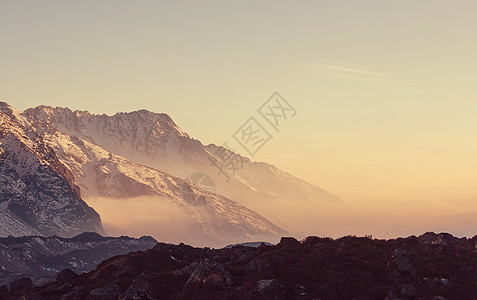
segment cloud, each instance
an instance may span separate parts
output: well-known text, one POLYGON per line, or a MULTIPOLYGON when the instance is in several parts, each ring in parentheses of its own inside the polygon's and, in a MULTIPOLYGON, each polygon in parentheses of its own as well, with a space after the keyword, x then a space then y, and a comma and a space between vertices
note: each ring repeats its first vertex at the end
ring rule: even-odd
POLYGON ((317 62, 300 63, 299 68, 309 71, 319 75, 335 78, 376 82, 378 83, 405 84, 405 82, 400 81, 392 80, 388 78, 389 76, 385 74, 367 69, 360 66, 345 63, 324 61, 317 62))
POLYGON ((150 235, 162 242, 175 243, 186 242, 193 245, 204 245, 211 240, 203 233, 202 229, 192 217, 186 207, 179 206, 168 199, 159 197, 144 197, 126 198, 119 199, 102 197, 90 197, 85 199, 101 216, 104 228, 108 235, 113 236, 127 235, 134 237, 139 237, 145 235, 150 235))

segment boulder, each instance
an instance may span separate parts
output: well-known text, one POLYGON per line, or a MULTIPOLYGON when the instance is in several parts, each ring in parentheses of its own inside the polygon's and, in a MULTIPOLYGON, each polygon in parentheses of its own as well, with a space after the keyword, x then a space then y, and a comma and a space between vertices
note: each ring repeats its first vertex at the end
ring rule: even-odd
POLYGON ((257 282, 254 288, 253 293, 258 296, 259 296, 260 299, 280 299, 284 298, 285 294, 285 291, 283 285, 276 279, 262 279, 257 282))
POLYGON ((405 251, 401 249, 396 249, 393 251, 393 255, 394 263, 399 273, 404 274, 415 275, 416 271, 413 265, 408 258, 405 257, 405 251))
POLYGON ((185 285, 186 288, 197 287, 204 287, 216 289, 229 287, 232 286, 233 281, 233 277, 224 267, 224 266, 210 259, 206 259, 193 266, 193 270, 185 285))
POLYGON ((145 272, 138 277, 134 279, 130 286, 128 287, 124 293, 122 293, 118 300, 125 300, 146 299, 160 299, 160 286, 158 281, 151 278, 145 272))
POLYGON ((282 237, 280 241, 277 245, 279 247, 297 247, 301 246, 301 243, 299 241, 292 237, 282 237))
POLYGON ((62 271, 57 275, 56 280, 59 283, 64 283, 69 282, 73 280, 79 275, 70 269, 66 269, 62 271))
POLYGON ((121 293, 120 294, 120 289, 118 285, 114 284, 109 285, 91 290, 86 298, 86 300, 117 300, 121 293))

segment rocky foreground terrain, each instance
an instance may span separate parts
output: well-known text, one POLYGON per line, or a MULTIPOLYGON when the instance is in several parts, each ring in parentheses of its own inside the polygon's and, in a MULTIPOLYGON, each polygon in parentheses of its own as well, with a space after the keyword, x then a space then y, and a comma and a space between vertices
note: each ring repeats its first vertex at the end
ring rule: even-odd
POLYGON ((292 238, 282 238, 277 246, 264 245, 253 247, 238 246, 223 249, 195 248, 183 244, 177 245, 159 243, 152 249, 114 257, 103 262, 94 271, 79 275, 70 270, 65 270, 58 274, 56 281, 37 287, 32 287, 30 279, 22 279, 0 289, 1 299, 211 299, 451 299, 475 299, 477 294, 477 236, 471 239, 454 237, 449 234, 427 233, 418 237, 414 236, 389 240, 354 237, 345 237, 337 239, 309 237, 300 242, 292 238))

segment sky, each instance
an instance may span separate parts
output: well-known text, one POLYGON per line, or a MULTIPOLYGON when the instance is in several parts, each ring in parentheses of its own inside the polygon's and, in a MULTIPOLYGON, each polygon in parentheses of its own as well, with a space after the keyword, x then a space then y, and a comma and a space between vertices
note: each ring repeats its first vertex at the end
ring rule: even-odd
MULTIPOLYGON (((435 210, 446 210, 453 206, 461 212, 477 209, 477 136, 475 132, 477 125, 477 34, 476 1, 247 1, 46 1, 0 0, 0 99, 21 110, 39 105, 64 106, 100 114, 143 109, 169 114, 182 129, 205 144, 233 141, 232 135, 251 115, 263 122, 256 110, 277 90, 298 112, 280 124, 279 132, 267 126, 273 138, 251 159, 268 162, 339 196, 346 202, 372 209, 376 206, 411 207, 417 203, 424 210, 428 204, 435 210)), ((242 154, 248 154, 237 145, 232 145, 242 154)))

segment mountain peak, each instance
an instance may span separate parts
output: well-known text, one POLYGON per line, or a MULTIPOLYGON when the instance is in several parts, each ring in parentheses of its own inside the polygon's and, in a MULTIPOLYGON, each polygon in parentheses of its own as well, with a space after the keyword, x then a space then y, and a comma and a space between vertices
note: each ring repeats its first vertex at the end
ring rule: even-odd
POLYGON ((140 119, 142 121, 152 121, 159 122, 160 125, 166 129, 170 130, 174 129, 184 134, 185 134, 177 125, 169 115, 165 113, 158 113, 149 111, 149 110, 142 109, 137 111, 127 112, 119 112, 112 116, 102 115, 102 116, 115 119, 115 118, 132 120, 136 118, 140 119))
POLYGON ((7 110, 11 110, 12 108, 8 103, 1 101, 0 102, 0 110, 2 111, 7 110))
POLYGON ((1 112, 8 116, 14 121, 19 121, 25 124, 26 120, 22 115, 23 112, 9 105, 8 103, 0 101, 0 112, 1 112))
POLYGON ((130 112, 119 112, 113 115, 89 113, 89 111, 79 110, 72 111, 70 108, 45 106, 45 104, 25 111, 26 115, 49 123, 68 133, 80 136, 87 135, 92 138, 97 134, 97 130, 101 130, 103 135, 118 134, 114 131, 137 133, 137 131, 155 131, 168 134, 172 132, 176 132, 180 136, 188 137, 188 135, 174 122, 170 116, 164 113, 156 113, 143 109, 130 112), (94 129, 91 133, 84 132, 85 129, 94 129))

